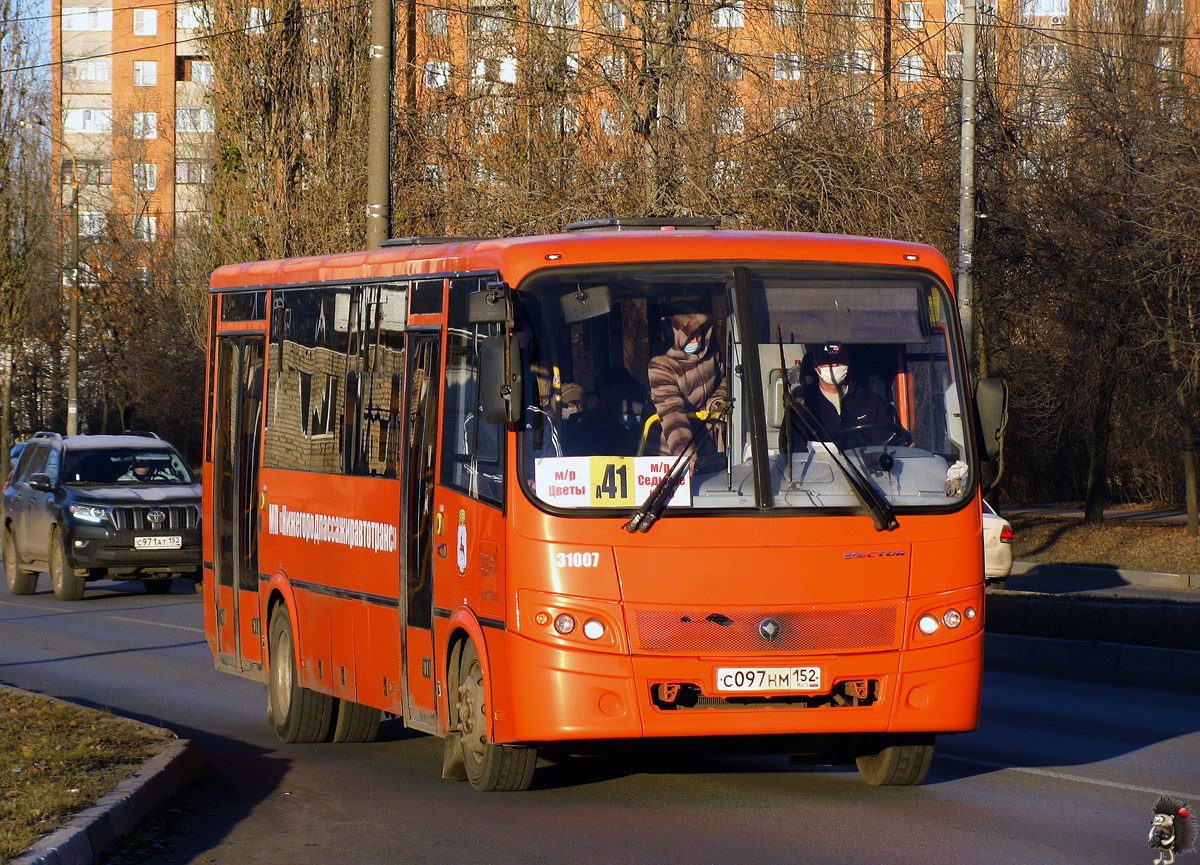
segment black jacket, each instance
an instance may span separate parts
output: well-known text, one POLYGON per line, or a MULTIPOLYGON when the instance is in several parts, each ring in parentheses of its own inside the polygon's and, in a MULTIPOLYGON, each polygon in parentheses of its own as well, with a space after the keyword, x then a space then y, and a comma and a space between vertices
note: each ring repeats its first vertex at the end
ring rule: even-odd
MULTIPOLYGON (((886 442, 892 435, 887 430, 875 429, 867 430, 845 437, 837 436, 842 430, 865 424, 896 424, 895 416, 888 405, 869 389, 862 388, 848 381, 842 392, 840 416, 832 403, 820 392, 818 383, 810 383, 802 386, 793 394, 797 401, 808 407, 826 433, 843 448, 855 447, 886 442)), ((804 426, 793 417, 791 426, 792 432, 791 449, 800 450, 809 437, 804 431, 804 426)), ((813 431, 814 440, 818 434, 813 431)))

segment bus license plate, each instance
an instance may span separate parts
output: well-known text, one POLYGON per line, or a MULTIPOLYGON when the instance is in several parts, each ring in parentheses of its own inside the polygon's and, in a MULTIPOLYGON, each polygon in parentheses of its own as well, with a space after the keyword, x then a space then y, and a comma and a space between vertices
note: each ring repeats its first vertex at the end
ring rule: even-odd
POLYGON ((718 668, 716 672, 716 689, 720 692, 783 692, 816 691, 822 688, 822 669, 816 666, 804 666, 802 667, 774 667, 760 668, 740 667, 718 668))
POLYGON ((151 549, 180 549, 182 544, 181 536, 138 536, 134 538, 134 549, 140 550, 151 549))

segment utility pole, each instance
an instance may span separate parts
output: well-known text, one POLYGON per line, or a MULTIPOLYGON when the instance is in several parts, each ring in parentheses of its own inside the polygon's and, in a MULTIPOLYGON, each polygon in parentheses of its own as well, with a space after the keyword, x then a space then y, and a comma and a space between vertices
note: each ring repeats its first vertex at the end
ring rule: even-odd
POLYGON ((79 222, 79 198, 77 161, 72 148, 61 138, 55 136, 44 119, 36 113, 30 113, 28 121, 20 120, 22 126, 31 125, 42 130, 52 142, 60 145, 67 153, 71 162, 71 182, 69 252, 70 281, 68 307, 68 370, 66 434, 78 435, 78 354, 79 332, 78 286, 80 273, 79 250, 80 227, 79 222))
POLYGON ((391 234, 391 191, 390 168, 391 90, 393 66, 394 12, 391 0, 371 0, 368 151, 367 158, 367 210, 366 243, 368 248, 379 248, 391 234))
POLYGON ((961 83, 960 195, 958 269, 958 306, 969 364, 973 367, 975 353, 973 260, 975 241, 976 197, 974 160, 975 156, 975 126, 977 63, 976 54, 977 0, 963 0, 963 41, 961 83))

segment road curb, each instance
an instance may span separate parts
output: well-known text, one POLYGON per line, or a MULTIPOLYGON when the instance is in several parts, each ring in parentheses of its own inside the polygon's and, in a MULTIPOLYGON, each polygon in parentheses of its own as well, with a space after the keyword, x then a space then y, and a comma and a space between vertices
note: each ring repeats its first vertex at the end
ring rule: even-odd
POLYGON ((202 760, 192 741, 176 739, 169 742, 162 752, 149 760, 136 772, 91 806, 73 817, 66 825, 40 840, 15 859, 10 860, 8 865, 90 865, 114 846, 117 840, 132 833, 143 818, 198 774, 202 767, 202 760))
POLYGON ((1073 671, 1083 675, 1125 682, 1195 688, 1200 688, 1200 651, 1141 646, 1125 644, 987 633, 985 637, 985 664, 1013 669, 1052 671, 1058 673, 1073 671))

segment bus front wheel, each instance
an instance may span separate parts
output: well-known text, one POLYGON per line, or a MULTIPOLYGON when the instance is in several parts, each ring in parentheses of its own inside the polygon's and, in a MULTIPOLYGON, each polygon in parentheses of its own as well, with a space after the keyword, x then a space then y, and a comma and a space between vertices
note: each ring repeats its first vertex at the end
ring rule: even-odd
POLYGON ((268 718, 281 741, 301 743, 322 742, 327 738, 333 714, 333 698, 301 686, 298 678, 293 631, 288 610, 284 604, 280 604, 272 614, 269 627, 268 718))
POLYGON ((462 653, 457 698, 457 717, 465 772, 472 787, 481 791, 522 791, 528 789, 532 780, 537 758, 536 748, 497 744, 490 741, 487 734, 488 712, 481 665, 475 646, 468 641, 462 653))
POLYGON ((856 764, 863 781, 872 786, 912 786, 921 784, 927 776, 934 754, 934 735, 889 737, 868 742, 864 752, 860 752, 856 759, 856 764))

